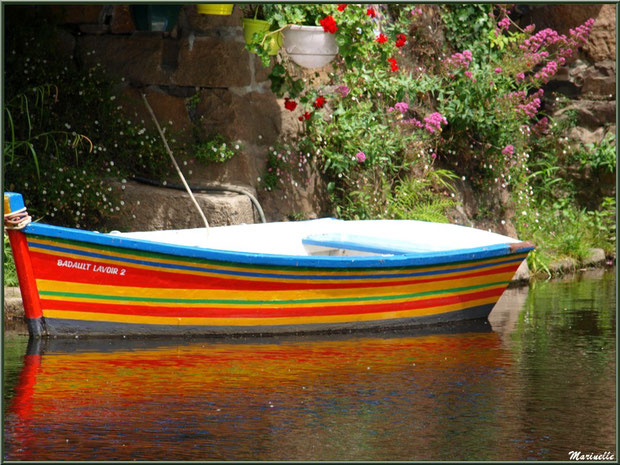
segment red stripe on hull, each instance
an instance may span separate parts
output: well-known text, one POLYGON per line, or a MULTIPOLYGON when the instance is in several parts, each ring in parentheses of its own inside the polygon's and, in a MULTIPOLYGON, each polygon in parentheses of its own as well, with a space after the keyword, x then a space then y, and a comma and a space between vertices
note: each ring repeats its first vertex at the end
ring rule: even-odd
POLYGON ((31 251, 32 261, 37 279, 58 280, 61 271, 63 281, 88 284, 96 284, 116 286, 143 287, 174 289, 215 289, 240 290, 274 290, 345 289, 376 287, 386 287, 444 281, 459 279, 472 278, 504 273, 514 273, 518 267, 519 263, 506 265, 499 268, 487 269, 457 276, 448 277, 435 275, 425 279, 414 278, 385 282, 348 282, 341 280, 337 282, 327 282, 320 280, 287 282, 269 281, 258 279, 252 280, 243 278, 233 279, 188 274, 138 268, 124 265, 114 265, 126 270, 124 275, 99 273, 92 271, 97 264, 101 266, 102 262, 79 259, 80 263, 90 264, 90 272, 72 268, 59 268, 57 264, 58 260, 68 260, 64 257, 31 251))
POLYGON ((318 306, 277 308, 275 303, 269 306, 254 308, 244 307, 240 308, 206 307, 193 308, 189 307, 176 307, 104 304, 88 302, 61 301, 55 300, 42 300, 42 305, 45 310, 79 311, 87 313, 104 313, 142 316, 177 317, 234 318, 253 317, 292 317, 315 316, 346 315, 375 313, 419 309, 427 307, 442 306, 481 299, 501 296, 505 287, 484 291, 412 301, 371 304, 344 305, 335 307, 324 307, 318 306))

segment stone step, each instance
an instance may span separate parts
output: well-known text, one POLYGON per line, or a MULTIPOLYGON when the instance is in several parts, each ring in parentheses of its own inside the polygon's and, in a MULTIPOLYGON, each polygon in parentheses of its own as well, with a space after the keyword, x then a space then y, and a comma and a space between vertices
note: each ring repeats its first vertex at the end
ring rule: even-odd
MULTIPOLYGON (((105 222, 105 229, 109 230, 132 231, 145 231, 205 227, 201 217, 187 192, 181 190, 163 187, 157 187, 130 181, 125 183, 115 182, 111 183, 111 187, 120 194, 124 204, 119 213, 105 222)), ((208 221, 210 226, 217 226, 254 223, 260 220, 250 198, 246 195, 232 192, 215 192, 211 193, 194 193, 196 200, 202 209, 208 221)), ((235 186, 244 188, 254 195, 251 189, 241 186, 235 186)), ((225 189, 226 185, 218 185, 225 189)))

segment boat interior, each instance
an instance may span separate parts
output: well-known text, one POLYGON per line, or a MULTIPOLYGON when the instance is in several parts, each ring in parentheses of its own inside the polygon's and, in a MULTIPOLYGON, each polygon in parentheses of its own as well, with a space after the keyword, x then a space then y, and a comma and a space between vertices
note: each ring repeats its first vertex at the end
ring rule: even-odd
POLYGON ((304 221, 264 223, 176 230, 110 233, 130 238, 169 244, 210 249, 263 254, 310 256, 380 256, 413 255, 510 243, 518 240, 494 233, 452 224, 442 224, 410 220, 381 220, 347 221, 330 218, 304 221))

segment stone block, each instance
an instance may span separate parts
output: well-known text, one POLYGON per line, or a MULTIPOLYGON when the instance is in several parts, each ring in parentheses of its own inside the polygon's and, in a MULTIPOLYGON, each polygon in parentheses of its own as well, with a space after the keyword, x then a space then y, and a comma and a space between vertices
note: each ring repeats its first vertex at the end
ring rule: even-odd
POLYGON ((77 46, 80 56, 85 63, 92 64, 99 62, 111 73, 142 84, 170 84, 170 74, 161 69, 163 46, 163 41, 160 33, 137 32, 129 36, 114 35, 94 36, 83 36, 79 38, 77 46))
POLYGON ((257 178, 259 178, 264 170, 267 148, 256 144, 240 142, 240 148, 237 154, 232 158, 224 163, 204 162, 194 158, 194 155, 190 148, 187 154, 180 155, 179 163, 183 165, 183 171, 188 180, 197 185, 201 185, 205 183, 222 182, 230 184, 250 186, 254 189, 258 184, 257 178))
MULTIPOLYGON (((108 220, 104 225, 105 229, 125 231, 142 231, 204 227, 201 217, 188 194, 181 190, 150 186, 133 182, 122 184, 118 182, 112 182, 113 188, 120 193, 125 205, 119 215, 108 220)), ((194 193, 196 199, 208 220, 210 226, 217 226, 247 223, 254 223, 254 209, 248 196, 236 193, 194 193)))
POLYGON ((583 82, 582 91, 584 95, 593 94, 591 95, 612 98, 616 96, 616 65, 614 61, 606 60, 587 68, 583 74, 583 82))
POLYGON ((564 258, 554 262, 549 265, 549 272, 553 275, 563 274, 573 272, 577 269, 577 263, 575 259, 569 258, 564 258))
POLYGON ((59 20, 60 23, 69 24, 84 24, 88 23, 91 24, 98 23, 104 6, 103 4, 79 5, 70 5, 55 5, 50 7, 55 15, 59 20))
POLYGON ((511 283, 524 283, 530 281, 530 272, 529 267, 526 260, 524 260, 519 267, 516 272, 511 281, 511 283))
POLYGON ((603 266, 606 262, 606 258, 604 250, 599 248, 590 249, 589 254, 582 262, 582 266, 587 267, 598 267, 603 266))
POLYGON ((280 110, 275 97, 271 92, 267 93, 252 92, 241 96, 225 90, 217 89, 209 89, 199 92, 200 100, 196 108, 196 121, 203 129, 205 135, 219 133, 228 138, 261 145, 267 145, 275 143, 280 133, 281 127, 280 110))
POLYGON ((243 87, 251 84, 251 73, 249 55, 242 42, 221 40, 204 37, 196 37, 194 38, 182 39, 179 45, 178 68, 172 77, 172 83, 177 85, 216 88, 243 87))
POLYGON ((110 25, 110 32, 114 34, 127 34, 132 32, 136 29, 135 26, 129 5, 114 5, 113 9, 112 18, 110 25))
POLYGON ((165 129, 169 142, 174 138, 183 142, 188 142, 192 141, 191 127, 191 122, 188 115, 185 98, 172 95, 156 87, 151 87, 144 89, 138 90, 132 87, 127 87, 122 92, 122 96, 121 100, 123 109, 127 115, 135 121, 142 123, 147 127, 153 130, 156 129, 151 116, 140 94, 144 93, 161 127, 165 129))
MULTIPOLYGON (((588 42, 584 47, 584 52, 591 61, 616 60, 616 10, 617 6, 614 4, 603 4, 598 11, 596 16, 591 16, 595 18, 595 23, 590 35, 588 42)), ((583 7, 583 5, 575 5, 575 7, 583 7)))
POLYGON ((574 110, 577 112, 577 125, 593 130, 605 125, 614 124, 616 120, 616 101, 610 101, 582 100, 577 100, 556 113, 554 117, 562 117, 567 111, 574 110))

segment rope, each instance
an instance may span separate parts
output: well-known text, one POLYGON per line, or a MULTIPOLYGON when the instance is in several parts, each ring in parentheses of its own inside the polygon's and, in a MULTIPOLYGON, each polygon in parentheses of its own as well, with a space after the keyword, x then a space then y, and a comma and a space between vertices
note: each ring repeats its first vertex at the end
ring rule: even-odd
POLYGON ((4 224, 5 228, 10 229, 19 230, 25 228, 32 220, 31 216, 29 216, 27 212, 24 208, 23 210, 17 212, 6 214, 4 217, 4 224))
POLYGON ((146 94, 142 94, 142 97, 147 108, 151 116, 162 139, 167 152, 170 157, 175 168, 184 186, 200 215, 207 229, 209 226, 208 221, 193 194, 183 175, 181 170, 175 159, 162 130, 154 113, 146 98, 146 94))

